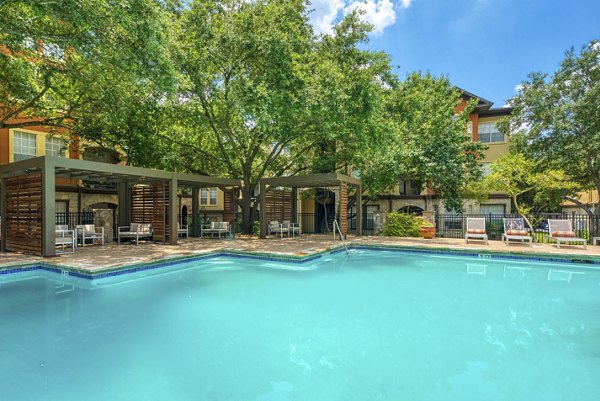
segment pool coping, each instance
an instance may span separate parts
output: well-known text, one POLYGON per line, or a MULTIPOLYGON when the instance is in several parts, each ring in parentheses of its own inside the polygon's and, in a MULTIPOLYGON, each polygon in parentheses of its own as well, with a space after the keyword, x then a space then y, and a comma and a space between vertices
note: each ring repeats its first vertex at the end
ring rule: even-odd
MULTIPOLYGON (((176 256, 147 262, 142 262, 117 266, 110 266, 92 271, 82 268, 61 265, 57 263, 45 262, 30 262, 22 264, 14 264, 6 266, 0 266, 0 275, 4 275, 39 270, 91 280, 94 280, 171 266, 176 264, 219 257, 230 257, 292 263, 306 263, 320 258, 325 255, 337 254, 344 251, 344 246, 341 244, 336 246, 321 249, 311 253, 301 254, 290 254, 224 249, 212 250, 201 254, 176 256)), ((510 251, 506 252, 489 250, 470 250, 445 247, 424 247, 407 245, 387 244, 359 244, 349 243, 348 250, 380 250, 393 251, 401 253, 412 253, 434 255, 446 255, 468 257, 487 260, 512 260, 569 264, 587 268, 600 268, 600 257, 584 255, 533 254, 520 251, 510 251)))

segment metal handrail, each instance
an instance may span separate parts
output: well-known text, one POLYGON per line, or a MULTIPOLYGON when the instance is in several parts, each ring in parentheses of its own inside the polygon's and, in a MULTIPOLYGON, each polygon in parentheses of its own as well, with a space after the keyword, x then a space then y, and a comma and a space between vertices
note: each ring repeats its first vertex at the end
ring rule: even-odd
POLYGON ((346 254, 348 255, 348 250, 347 245, 345 241, 338 222, 337 219, 334 219, 333 228, 333 240, 335 243, 336 237, 336 227, 340 237, 340 239, 342 243, 344 246, 346 254))

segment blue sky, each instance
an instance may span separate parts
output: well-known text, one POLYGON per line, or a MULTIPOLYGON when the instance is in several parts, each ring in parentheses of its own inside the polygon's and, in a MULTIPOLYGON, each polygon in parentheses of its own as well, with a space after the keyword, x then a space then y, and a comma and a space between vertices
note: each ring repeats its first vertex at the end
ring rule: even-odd
POLYGON ((369 48, 385 51, 392 56, 393 65, 399 66, 398 73, 402 79, 408 72, 417 70, 447 75, 454 84, 491 101, 498 107, 503 105, 508 98, 515 94, 515 87, 532 71, 552 72, 557 69, 565 51, 574 45, 577 50, 592 39, 600 39, 600 0, 547 1, 537 0, 416 0, 312 0, 312 6, 315 10, 311 18, 318 31, 327 31, 328 27, 353 7, 362 7, 367 13, 365 18, 375 25, 375 31, 370 38, 369 48))

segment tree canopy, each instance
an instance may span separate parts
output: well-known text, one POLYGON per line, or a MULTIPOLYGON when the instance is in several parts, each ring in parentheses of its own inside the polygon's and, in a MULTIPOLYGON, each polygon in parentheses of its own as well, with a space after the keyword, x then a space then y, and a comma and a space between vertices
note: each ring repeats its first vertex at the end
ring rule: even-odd
POLYGON ((521 215, 527 223, 532 233, 534 232, 532 221, 536 215, 536 211, 543 210, 558 199, 574 192, 575 186, 568 178, 562 169, 541 168, 536 162, 522 153, 515 152, 505 154, 492 163, 490 169, 490 174, 484 178, 482 191, 500 191, 506 193, 511 199, 517 213, 521 215))
MULTIPOLYGON (((572 48, 567 52, 558 70, 551 75, 542 73, 531 73, 522 85, 520 92, 510 101, 514 107, 513 116, 509 122, 508 130, 524 135, 519 149, 548 169, 564 169, 572 181, 579 184, 580 189, 600 189, 600 41, 592 41, 577 54, 572 48)), ((591 214, 593 210, 572 197, 567 197, 591 214)), ((595 214, 600 215, 600 207, 596 207, 595 214)))
POLYGON ((96 0, 78 1, 73 0, 45 1, 20 0, 16 1, 0 2, 0 117, 0 127, 15 127, 41 125, 72 128, 74 133, 90 132, 90 127, 99 125, 98 115, 106 132, 118 129, 124 120, 116 121, 116 116, 139 100, 156 102, 175 84, 175 73, 170 59, 169 20, 167 10, 161 3, 151 0, 117 1, 96 0))
POLYGON ((397 185, 400 180, 412 180, 423 186, 431 188, 441 195, 447 208, 451 210, 462 210, 464 192, 470 183, 479 179, 482 174, 477 162, 481 159, 484 148, 480 143, 472 141, 466 130, 469 112, 473 109, 470 105, 457 114, 456 109, 460 101, 460 94, 456 88, 451 85, 447 78, 413 73, 408 76, 406 80, 392 89, 387 97, 385 115, 386 131, 380 142, 370 147, 364 158, 361 166, 363 180, 373 194, 381 193, 385 189, 397 185))
POLYGON ((372 25, 363 22, 358 9, 339 21, 331 34, 315 34, 308 19, 309 3, 304 0, 269 0, 252 3, 244 0, 208 0, 187 2, 146 0, 36 2, 25 0, 0 3, 0 105, 0 127, 43 125, 66 127, 87 141, 125 153, 127 163, 242 179, 240 203, 245 231, 250 232, 258 206, 253 194, 261 177, 337 171, 360 174, 372 194, 403 179, 415 180, 436 190, 452 210, 461 208, 465 184, 480 175, 476 163, 482 152, 481 145, 471 142, 466 132, 468 108, 456 116, 459 94, 446 78, 411 73, 403 83, 393 73, 388 54, 364 49, 372 25))

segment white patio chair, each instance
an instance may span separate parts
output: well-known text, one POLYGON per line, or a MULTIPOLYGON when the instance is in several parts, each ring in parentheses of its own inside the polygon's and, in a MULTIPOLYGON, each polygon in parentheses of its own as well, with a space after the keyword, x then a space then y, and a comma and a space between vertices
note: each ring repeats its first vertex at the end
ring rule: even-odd
POLYGON ((489 244, 488 237, 486 231, 485 218, 475 218, 467 217, 467 227, 465 235, 465 243, 468 244, 469 240, 485 241, 486 244, 489 244))
POLYGON ((502 238, 508 247, 511 241, 529 242, 529 245, 532 246, 532 238, 529 234, 529 230, 525 226, 523 218, 503 218, 504 232, 502 238))
POLYGON ((587 240, 583 238, 577 237, 577 234, 573 230, 571 225, 571 221, 566 219, 549 219, 548 222, 550 235, 548 236, 548 240, 554 240, 558 249, 561 243, 580 243, 583 245, 583 249, 587 249, 587 240))
POLYGON ((96 239, 100 239, 103 246, 105 241, 104 236, 104 227, 96 227, 92 224, 87 224, 85 225, 77 225, 76 230, 78 239, 81 239, 82 246, 85 246, 86 240, 91 239, 92 245, 96 239))
POLYGON ((285 226, 282 222, 281 224, 277 221, 270 221, 269 224, 269 235, 273 235, 273 233, 276 237, 278 234, 282 239, 284 234, 290 235, 290 229, 289 224, 285 226))
POLYGON ((231 225, 227 222, 211 222, 210 224, 201 226, 201 238, 206 234, 213 236, 217 234, 220 239, 222 235, 226 236, 231 234, 231 225))
POLYGON ((190 238, 189 237, 188 225, 182 225, 179 223, 178 222, 177 229, 178 236, 185 236, 186 238, 190 238))
POLYGON ((136 245, 139 244, 139 239, 153 239, 153 228, 152 224, 146 223, 131 223, 130 226, 122 226, 118 227, 118 244, 120 244, 122 238, 126 238, 135 239, 136 245))
POLYGON ((288 237, 291 233, 291 236, 300 235, 301 233, 301 228, 299 223, 293 223, 289 220, 284 220, 282 223, 283 227, 287 227, 288 229, 288 237))
POLYGON ((56 253, 74 253, 76 248, 76 238, 75 231, 69 229, 67 225, 55 225, 55 246, 61 246, 61 251, 56 253), (67 246, 71 248, 71 251, 66 251, 67 246))

